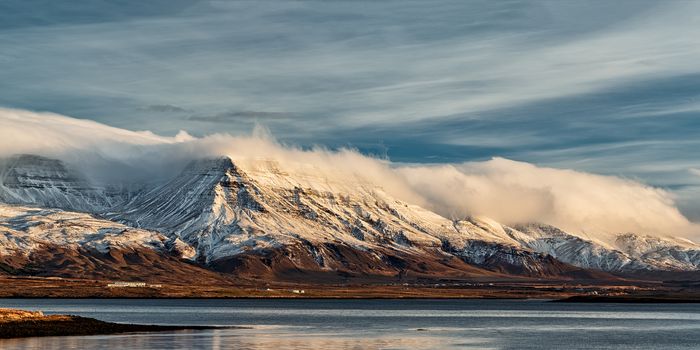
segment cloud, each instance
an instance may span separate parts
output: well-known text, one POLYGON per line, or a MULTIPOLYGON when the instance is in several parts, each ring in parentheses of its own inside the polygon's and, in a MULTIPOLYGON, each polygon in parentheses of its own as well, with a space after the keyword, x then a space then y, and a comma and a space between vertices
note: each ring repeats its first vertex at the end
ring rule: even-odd
MULTIPOLYGON (((162 137, 149 132, 134 132, 54 114, 5 109, 0 109, 0 156, 18 153, 36 153, 57 157, 81 168, 94 179, 113 182, 144 181, 162 181, 177 174, 188 161, 198 158, 228 155, 246 171, 264 175, 272 171, 292 176, 306 186, 322 190, 348 192, 380 190, 402 200, 428 208, 447 218, 456 219, 474 215, 485 216, 507 223, 517 223, 535 221, 553 224, 576 233, 606 241, 615 233, 626 232, 690 236, 697 227, 678 211, 672 193, 628 179, 591 174, 572 170, 541 167, 532 164, 497 158, 483 162, 425 165, 409 165, 368 157, 348 148, 335 151, 322 148, 305 149, 280 143, 262 128, 249 137, 218 134, 197 138, 183 132, 174 137, 162 137)), ((259 176, 260 181, 267 181, 268 176, 259 176)))
POLYGON ((459 217, 466 214, 487 216, 506 223, 537 221, 546 222, 577 233, 590 233, 604 241, 611 239, 613 234, 623 232, 679 234, 689 234, 692 225, 675 206, 672 193, 631 180, 610 176, 604 176, 564 169, 547 168, 500 158, 495 158, 488 161, 446 165, 407 167, 398 169, 413 189, 426 198, 434 210, 448 216, 459 217))
MULTIPOLYGON (((95 103, 91 110, 61 104, 70 99, 99 100, 120 97, 140 106, 156 101, 177 100, 194 109, 293 110, 303 115, 325 118, 345 127, 380 124, 399 125, 409 120, 432 120, 465 113, 475 113, 595 92, 647 79, 697 73, 698 38, 685 34, 696 25, 693 15, 699 6, 692 2, 649 2, 629 1, 584 3, 533 1, 444 1, 439 4, 412 2, 341 3, 335 2, 248 3, 203 1, 172 13, 169 6, 151 5, 146 12, 159 15, 138 16, 138 7, 102 21, 84 21, 82 16, 67 16, 76 10, 74 4, 52 5, 58 8, 38 15, 19 0, 15 10, 28 18, 41 17, 44 21, 26 21, 23 25, 0 32, 3 52, 0 68, 0 81, 16 87, 0 97, 2 103, 16 105, 36 103, 36 96, 53 96, 53 109, 91 115, 117 113, 124 118, 130 111, 95 103)), ((106 8, 98 13, 111 13, 111 5, 106 8)))
POLYGON ((165 150, 166 146, 195 140, 187 132, 181 131, 174 137, 161 136, 149 131, 130 131, 109 126, 89 120, 72 118, 52 113, 0 108, 0 158, 16 154, 36 154, 64 160, 81 168, 89 175, 102 181, 113 182, 122 181, 123 176, 133 176, 139 180, 143 180, 153 176, 164 176, 167 171, 166 167, 177 155, 165 150))
POLYGON ((176 142, 174 138, 160 136, 148 131, 137 132, 108 126, 91 120, 72 118, 53 113, 43 112, 32 112, 24 110, 0 108, 0 138, 2 145, 0 152, 4 155, 23 152, 60 153, 90 149, 95 149, 108 154, 111 147, 118 145, 141 146, 165 144, 176 142))
POLYGON ((149 105, 142 108, 142 110, 155 112, 172 113, 179 113, 188 112, 189 110, 183 108, 178 106, 167 104, 160 104, 156 105, 149 105))
POLYGON ((190 116, 187 120, 222 123, 228 123, 243 120, 253 120, 257 119, 276 120, 286 119, 292 116, 292 113, 278 112, 254 111, 230 111, 228 112, 219 113, 212 115, 198 115, 190 116))

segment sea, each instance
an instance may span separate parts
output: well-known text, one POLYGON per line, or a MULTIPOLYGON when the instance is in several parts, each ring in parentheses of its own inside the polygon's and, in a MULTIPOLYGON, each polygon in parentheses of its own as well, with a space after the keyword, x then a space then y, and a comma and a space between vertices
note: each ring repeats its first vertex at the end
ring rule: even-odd
POLYGON ((607 304, 561 303, 544 300, 399 300, 248 299, 0 299, 0 307, 39 310, 47 314, 72 314, 113 322, 168 325, 209 325, 226 327, 217 329, 109 335, 52 337, 0 340, 0 349, 224 349, 253 350, 310 349, 663 349, 700 349, 700 304, 607 304))

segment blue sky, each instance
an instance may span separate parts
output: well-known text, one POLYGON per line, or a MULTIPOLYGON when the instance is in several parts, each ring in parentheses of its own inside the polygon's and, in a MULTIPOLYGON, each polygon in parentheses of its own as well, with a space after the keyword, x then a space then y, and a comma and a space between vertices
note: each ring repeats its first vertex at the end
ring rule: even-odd
POLYGON ((408 1, 384 2, 258 1, 4 1, 0 4, 0 106, 50 112, 94 120, 122 128, 172 135, 183 129, 196 136, 219 132, 248 134, 256 123, 267 126, 279 140, 304 145, 349 146, 399 162, 436 163, 481 160, 497 156, 544 165, 627 177, 672 190, 685 214, 700 219, 700 63, 700 1, 408 1))

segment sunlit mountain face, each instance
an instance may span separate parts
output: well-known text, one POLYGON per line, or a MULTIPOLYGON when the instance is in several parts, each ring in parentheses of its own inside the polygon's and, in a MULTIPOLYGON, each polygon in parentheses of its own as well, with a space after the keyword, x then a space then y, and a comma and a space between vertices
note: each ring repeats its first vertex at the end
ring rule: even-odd
POLYGON ((198 138, 181 131, 175 138, 130 131, 66 116, 2 109, 3 133, 26 136, 5 148, 8 154, 0 162, 0 198, 2 202, 2 265, 7 272, 79 277, 86 273, 99 278, 159 276, 165 267, 174 269, 171 277, 201 282, 197 268, 209 279, 237 277, 277 281, 318 282, 351 278, 408 279, 493 279, 532 278, 560 280, 614 281, 638 276, 694 273, 700 264, 700 246, 692 241, 696 226, 675 207, 670 192, 627 179, 545 167, 498 158, 487 161, 456 164, 404 164, 373 158, 354 150, 305 149, 284 145, 259 129, 253 136, 240 137, 221 134, 198 138))

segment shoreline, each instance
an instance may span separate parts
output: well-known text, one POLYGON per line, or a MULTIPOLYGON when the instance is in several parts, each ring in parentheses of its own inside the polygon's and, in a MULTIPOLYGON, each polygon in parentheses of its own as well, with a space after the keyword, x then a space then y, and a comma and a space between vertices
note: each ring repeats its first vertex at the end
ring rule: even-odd
POLYGON ((629 295, 627 296, 573 296, 561 299, 552 300, 552 302, 565 303, 606 303, 629 304, 695 304, 700 303, 700 297, 691 298, 671 295, 650 296, 642 295, 637 296, 633 295, 629 295))
POLYGON ((96 319, 71 315, 45 315, 39 311, 29 311, 13 309, 0 309, 0 339, 24 338, 30 337, 65 336, 78 336, 101 335, 132 333, 176 331, 217 329, 222 327, 206 326, 183 326, 126 324, 101 321, 96 319))

